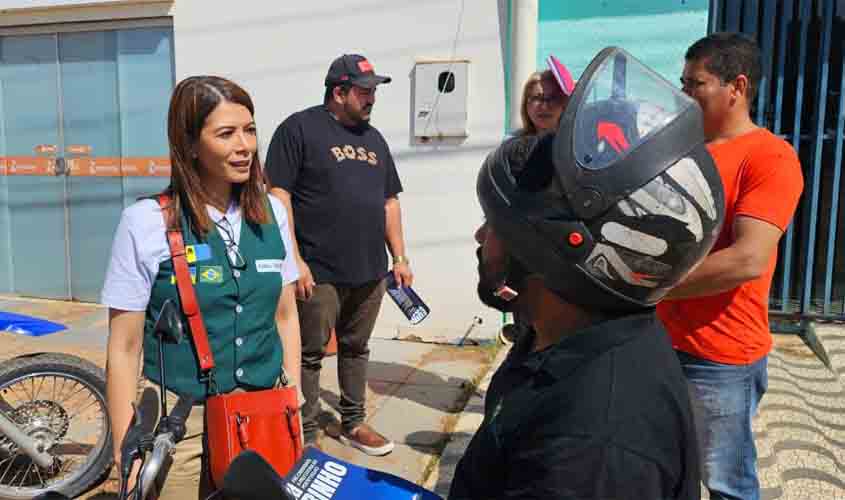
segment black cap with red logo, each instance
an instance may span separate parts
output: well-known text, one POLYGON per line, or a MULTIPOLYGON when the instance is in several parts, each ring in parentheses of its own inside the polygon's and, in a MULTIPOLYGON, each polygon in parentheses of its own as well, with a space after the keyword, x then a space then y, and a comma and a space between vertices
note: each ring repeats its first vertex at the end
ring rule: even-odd
POLYGON ((391 82, 391 77, 387 76, 376 75, 373 68, 372 64, 363 56, 355 54, 344 54, 333 61, 328 71, 325 81, 326 86, 349 84, 365 88, 375 88, 377 85, 391 82))

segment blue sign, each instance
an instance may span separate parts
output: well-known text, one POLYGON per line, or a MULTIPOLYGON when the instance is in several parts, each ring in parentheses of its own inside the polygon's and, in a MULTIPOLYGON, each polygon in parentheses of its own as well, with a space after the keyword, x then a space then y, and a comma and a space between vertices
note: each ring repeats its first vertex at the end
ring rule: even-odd
POLYGON ((309 447, 295 466, 283 479, 287 491, 294 499, 303 500, 443 500, 437 495, 411 482, 391 474, 361 467, 325 454, 313 447, 309 447))

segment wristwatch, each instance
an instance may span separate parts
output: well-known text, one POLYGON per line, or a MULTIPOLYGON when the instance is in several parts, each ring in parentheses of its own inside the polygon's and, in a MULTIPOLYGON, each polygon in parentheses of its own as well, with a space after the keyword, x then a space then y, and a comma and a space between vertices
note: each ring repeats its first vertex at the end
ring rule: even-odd
POLYGON ((409 264, 410 262, 408 258, 403 255, 393 256, 393 265, 403 264, 409 264))

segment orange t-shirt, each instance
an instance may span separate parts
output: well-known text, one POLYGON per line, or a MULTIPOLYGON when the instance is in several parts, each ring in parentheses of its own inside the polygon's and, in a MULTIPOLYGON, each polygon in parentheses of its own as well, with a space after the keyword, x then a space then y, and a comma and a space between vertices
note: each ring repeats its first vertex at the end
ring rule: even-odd
MULTIPOLYGON (((768 298, 777 258, 777 250, 771 255, 766 272, 757 279, 744 283, 733 290, 716 295, 696 298, 662 301, 656 309, 671 336, 674 348, 700 358, 727 364, 749 364, 768 354, 772 344, 768 318, 768 298)), ((772 224, 785 231, 792 218, 803 188, 803 177, 798 157, 790 145, 767 130, 761 128, 722 143, 708 146, 722 178, 725 194, 725 222, 712 252, 728 247, 733 243, 733 225, 737 215, 752 217, 772 224)))

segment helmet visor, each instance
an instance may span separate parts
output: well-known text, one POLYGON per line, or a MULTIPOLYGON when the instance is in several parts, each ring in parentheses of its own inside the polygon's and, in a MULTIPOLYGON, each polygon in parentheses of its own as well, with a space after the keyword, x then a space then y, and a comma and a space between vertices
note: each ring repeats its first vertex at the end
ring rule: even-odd
POLYGON ((582 168, 593 170, 605 169, 612 166, 673 121, 687 108, 695 102, 653 71, 623 51, 616 51, 602 61, 587 83, 585 91, 576 111, 573 141, 575 158, 582 168))

